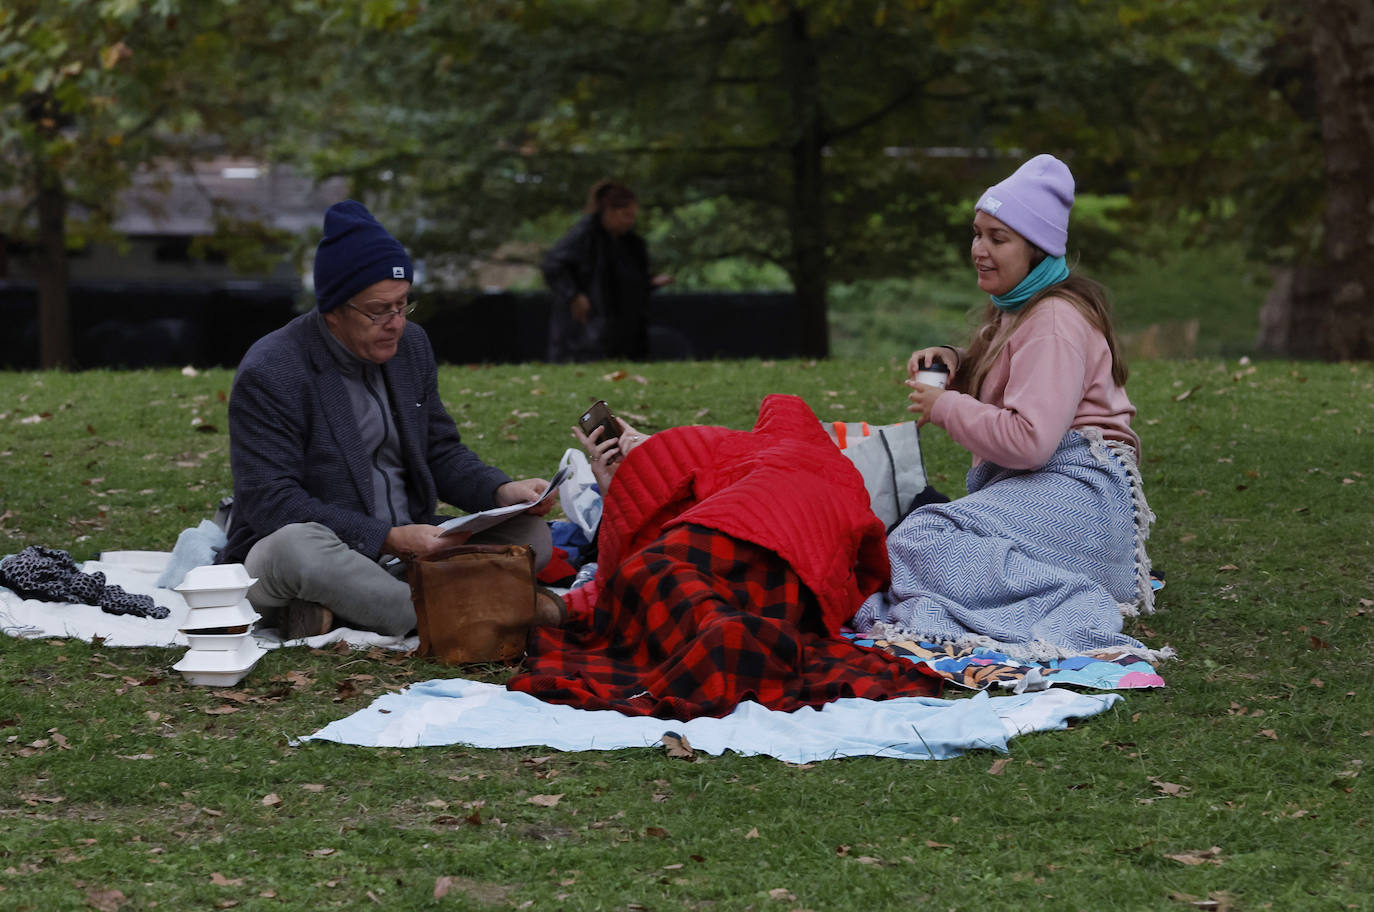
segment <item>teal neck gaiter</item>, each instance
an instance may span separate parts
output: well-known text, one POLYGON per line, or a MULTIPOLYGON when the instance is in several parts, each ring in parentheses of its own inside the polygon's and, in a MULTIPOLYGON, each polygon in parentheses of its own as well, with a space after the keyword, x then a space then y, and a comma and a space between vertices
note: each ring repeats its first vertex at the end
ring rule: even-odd
POLYGON ((990 296, 994 303, 1001 311, 1012 313, 1018 311, 1033 295, 1068 278, 1070 272, 1063 256, 1045 258, 1014 288, 1006 294, 990 296))

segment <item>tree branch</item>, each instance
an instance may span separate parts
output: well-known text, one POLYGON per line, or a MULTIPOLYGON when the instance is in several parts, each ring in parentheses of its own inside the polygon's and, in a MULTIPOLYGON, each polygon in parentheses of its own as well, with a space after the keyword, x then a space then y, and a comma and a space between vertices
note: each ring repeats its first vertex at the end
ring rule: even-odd
POLYGON ((885 118, 896 110, 908 103, 917 96, 920 89, 920 84, 909 86, 902 92, 865 116, 848 124, 835 127, 827 132, 825 139, 829 142, 837 140, 861 131, 885 118))

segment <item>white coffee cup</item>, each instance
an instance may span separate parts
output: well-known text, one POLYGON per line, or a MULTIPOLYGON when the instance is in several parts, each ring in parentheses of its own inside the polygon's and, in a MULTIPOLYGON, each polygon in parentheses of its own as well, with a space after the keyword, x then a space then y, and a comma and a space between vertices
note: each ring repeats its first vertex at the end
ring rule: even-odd
POLYGON ((918 371, 914 378, 915 382, 943 389, 947 386, 949 371, 947 367, 941 363, 935 362, 930 365, 918 371))

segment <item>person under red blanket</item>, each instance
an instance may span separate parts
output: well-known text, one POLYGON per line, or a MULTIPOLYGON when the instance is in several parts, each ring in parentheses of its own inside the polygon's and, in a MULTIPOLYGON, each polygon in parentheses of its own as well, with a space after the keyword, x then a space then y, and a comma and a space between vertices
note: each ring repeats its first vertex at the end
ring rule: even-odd
POLYGON ((915 664, 853 643, 838 634, 863 599, 886 584, 889 569, 882 522, 869 510, 869 496, 856 469, 829 440, 813 411, 797 396, 772 395, 764 399, 753 431, 697 426, 672 428, 646 437, 623 423, 622 440, 613 444, 583 437, 605 492, 595 580, 568 594, 565 625, 532 629, 524 668, 507 686, 555 703, 675 719, 725 715, 749 699, 776 710, 816 707, 842 697, 884 698, 938 694, 939 678, 915 664))

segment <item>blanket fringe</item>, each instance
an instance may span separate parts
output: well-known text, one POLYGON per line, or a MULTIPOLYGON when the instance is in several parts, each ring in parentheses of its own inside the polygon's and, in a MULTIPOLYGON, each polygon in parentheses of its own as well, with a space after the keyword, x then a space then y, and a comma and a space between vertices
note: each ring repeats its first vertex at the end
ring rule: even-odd
POLYGON ((864 636, 875 639, 933 642, 939 646, 961 650, 981 647, 1003 653, 1014 658, 1038 662, 1045 662, 1084 656, 1110 660, 1122 656, 1132 656, 1154 665, 1176 657, 1176 651, 1171 647, 1153 649, 1148 647, 1134 648, 1115 646, 1098 650, 1068 650, 1042 639, 1021 643, 1005 643, 985 635, 970 634, 953 640, 934 638, 923 632, 878 621, 864 636))
POLYGON ((1114 458, 1122 465, 1128 477, 1135 521, 1135 544, 1136 602, 1117 604, 1124 617, 1135 617, 1142 614, 1149 615, 1155 612, 1154 592, 1150 575, 1152 565, 1145 545, 1156 517, 1146 501, 1135 448, 1125 442, 1105 439, 1098 428, 1078 428, 1080 434, 1088 441, 1095 457, 1104 462, 1114 458))

